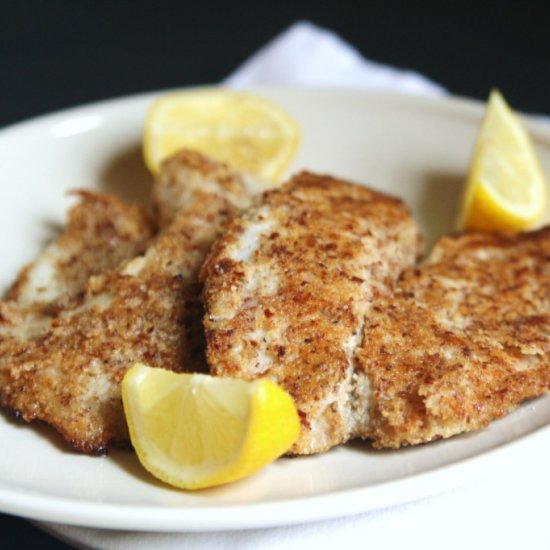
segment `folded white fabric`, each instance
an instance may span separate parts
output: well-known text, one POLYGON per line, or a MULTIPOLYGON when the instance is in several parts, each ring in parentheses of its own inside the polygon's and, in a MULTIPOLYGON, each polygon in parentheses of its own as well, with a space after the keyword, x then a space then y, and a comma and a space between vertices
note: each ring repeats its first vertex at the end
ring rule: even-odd
POLYGON ((412 71, 403 71, 365 59, 356 49, 334 33, 307 22, 297 22, 255 53, 239 67, 223 82, 228 86, 247 87, 255 85, 286 85, 360 87, 375 90, 392 91, 430 95, 438 95, 446 92, 443 87, 412 71))
MULTIPOLYGON (((533 479, 523 478, 509 479, 505 489, 500 481, 493 480, 478 486, 464 487, 433 498, 360 515, 304 525, 246 531, 230 531, 207 533, 148 533, 109 531, 58 525, 39 524, 44 529, 78 546, 113 550, 178 549, 199 549, 220 550, 328 548, 350 546, 385 548, 420 547, 424 549, 493 548, 519 548, 540 549, 550 547, 550 537, 544 528, 547 508, 542 502, 549 484, 545 478, 541 484, 533 466, 533 479), (521 517, 522 511, 527 511, 527 516, 521 517)), ((402 71, 363 59, 359 52, 333 33, 305 22, 295 24, 256 53, 223 82, 229 86, 278 85, 335 86, 360 87, 378 90, 437 95, 445 92, 444 88, 411 71, 402 71)), ((501 472, 503 478, 513 476, 514 472, 501 472)))

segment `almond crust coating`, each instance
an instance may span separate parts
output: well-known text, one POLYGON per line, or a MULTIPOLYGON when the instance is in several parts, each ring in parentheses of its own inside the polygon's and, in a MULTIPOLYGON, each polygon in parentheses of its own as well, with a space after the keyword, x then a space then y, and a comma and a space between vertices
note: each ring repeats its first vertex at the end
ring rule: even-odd
POLYGON ((67 226, 57 239, 45 248, 32 263, 23 268, 10 288, 4 301, 0 302, 0 386, 6 382, 7 368, 11 366, 19 352, 25 349, 29 341, 47 333, 56 316, 63 310, 78 305, 82 300, 88 279, 106 269, 112 269, 144 251, 153 235, 155 228, 152 217, 143 207, 124 203, 114 196, 85 191, 73 192, 80 201, 69 210, 67 226))
POLYGON ((373 439, 375 446, 393 448, 425 442, 485 427, 491 421, 509 413, 525 400, 543 394, 549 389, 550 377, 550 227, 537 232, 516 235, 472 234, 443 238, 437 243, 425 266, 405 272, 393 296, 383 298, 374 305, 365 325, 364 344, 358 354, 358 369, 371 380, 373 396, 370 414, 371 422, 359 435, 373 439))
POLYGON ((155 225, 152 217, 143 206, 126 204, 115 196, 82 190, 70 193, 79 199, 78 203, 70 209, 66 227, 56 240, 41 253, 34 262, 23 268, 7 293, 6 300, 20 305, 37 307, 40 303, 60 306, 83 291, 90 276, 97 274, 106 269, 116 268, 120 264, 144 252, 155 231, 155 225))
POLYGON ((203 331, 198 272, 212 243, 235 213, 252 202, 249 183, 226 167, 192 152, 181 152, 165 163, 155 183, 153 195, 161 231, 142 255, 134 258, 117 268, 104 270, 88 279, 80 301, 60 310, 45 332, 26 341, 23 349, 13 349, 9 356, 8 379, 0 391, 1 406, 28 422, 38 420, 52 425, 74 449, 85 453, 102 454, 112 447, 126 447, 130 445, 121 399, 120 384, 125 372, 137 361, 178 372, 205 371, 203 331))
POLYGON ((307 454, 324 451, 348 439, 355 425, 355 417, 367 412, 368 384, 354 376, 354 353, 361 340, 364 317, 380 297, 390 292, 394 282, 406 266, 413 264, 419 252, 420 242, 419 233, 404 204, 400 201, 369 189, 327 176, 301 173, 280 188, 266 194, 263 203, 234 219, 222 237, 217 240, 201 272, 205 310, 204 323, 207 341, 207 359, 213 374, 248 379, 269 377, 289 392, 295 400, 302 422, 301 436, 292 448, 290 453, 307 454))

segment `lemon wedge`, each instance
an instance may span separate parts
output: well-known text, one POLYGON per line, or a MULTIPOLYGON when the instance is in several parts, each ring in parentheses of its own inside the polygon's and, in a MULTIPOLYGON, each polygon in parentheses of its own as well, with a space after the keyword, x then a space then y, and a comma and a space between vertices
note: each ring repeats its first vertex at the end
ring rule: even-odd
POLYGON ((157 173, 162 162, 178 150, 184 148, 197 150, 217 160, 226 162, 236 169, 252 173, 271 181, 276 181, 283 173, 295 156, 300 138, 300 130, 295 120, 277 105, 263 98, 251 94, 215 88, 203 88, 169 94, 161 97, 151 106, 146 117, 143 140, 144 161, 153 173, 157 173))
POLYGON ((459 229, 470 230, 485 230, 518 231, 527 229, 540 222, 546 212, 547 198, 547 183, 532 142, 522 122, 511 109, 498 91, 493 91, 490 95, 485 115, 479 130, 459 214, 459 229))
POLYGON ((299 436, 300 425, 293 399, 276 384, 266 379, 261 379, 251 382, 236 379, 220 378, 199 374, 179 374, 137 363, 126 374, 122 382, 122 398, 132 443, 143 466, 156 477, 176 487, 187 489, 197 489, 228 483, 252 474, 284 453, 299 436))

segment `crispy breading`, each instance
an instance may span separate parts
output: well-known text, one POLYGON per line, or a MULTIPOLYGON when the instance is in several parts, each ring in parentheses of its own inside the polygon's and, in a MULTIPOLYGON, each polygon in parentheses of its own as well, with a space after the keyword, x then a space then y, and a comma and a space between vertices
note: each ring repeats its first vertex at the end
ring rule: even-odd
POLYGON ((148 242, 154 232, 153 219, 142 206, 125 204, 115 196, 80 190, 71 193, 80 200, 69 212, 67 226, 54 243, 50 245, 39 255, 37 259, 22 270, 8 292, 6 299, 21 306, 56 303, 60 307, 59 301, 69 299, 83 290, 90 276, 98 273, 105 269, 117 267, 121 263, 145 251, 148 242))
POLYGON ((46 333, 53 318, 64 308, 77 305, 82 298, 87 280, 107 268, 113 268, 143 252, 155 232, 152 218, 143 207, 126 204, 113 196, 86 191, 73 192, 80 201, 70 209, 66 228, 57 239, 42 251, 35 261, 22 269, 8 292, 5 300, 0 303, 0 386, 5 382, 5 369, 11 365, 19 347, 24 349, 28 340, 46 333))
MULTIPOLYGON (((200 321, 202 314, 199 298, 198 271, 209 248, 234 213, 251 204, 252 182, 230 171, 227 167, 190 152, 181 152, 164 165, 154 187, 155 204, 162 229, 145 254, 134 259, 118 269, 105 271, 89 279, 81 305, 61 311, 46 333, 32 340, 22 352, 11 358, 12 364, 8 370, 9 380, 3 385, 0 395, 2 406, 27 421, 41 420, 53 425, 76 450, 100 455, 110 447, 128 447, 129 441, 120 395, 120 382, 127 369, 136 361, 175 371, 204 370, 203 337, 200 321)), ((264 189, 258 182, 258 192, 264 189)))
POLYGON ((302 422, 301 436, 290 452, 304 454, 323 451, 348 439, 355 415, 367 410, 368 393, 362 379, 354 375, 354 353, 361 340, 364 318, 380 297, 389 293, 398 275, 418 257, 420 243, 419 233, 404 204, 400 201, 369 189, 326 176, 301 173, 277 190, 267 193, 262 204, 234 219, 224 234, 215 244, 201 272, 204 283, 205 327, 207 342, 207 358, 213 374, 251 379, 268 376, 289 392, 295 400, 302 422))
POLYGON ((124 372, 136 361, 179 372, 204 371, 247 379, 267 376, 289 391, 297 405, 302 423, 301 437, 289 451, 294 454, 318 453, 355 437, 370 438, 376 447, 396 447, 422 443, 481 428, 513 410, 523 401, 547 392, 550 380, 550 228, 519 235, 468 234, 440 239, 424 265, 414 267, 422 245, 418 230, 403 202, 378 192, 331 177, 302 172, 280 188, 258 197, 266 185, 195 153, 182 152, 165 163, 153 187, 154 210, 160 231, 151 242, 154 225, 144 210, 96 193, 80 192, 80 203, 72 209, 66 231, 20 274, 0 306, 0 406, 28 422, 38 420, 51 424, 75 450, 95 454, 130 445, 119 392, 124 372))
POLYGON ((358 353, 357 369, 371 381, 370 421, 366 426, 358 424, 357 435, 372 438, 376 447, 396 447, 430 441, 481 428, 515 409, 522 401, 546 393, 550 379, 550 227, 537 232, 517 235, 473 234, 444 238, 437 243, 427 262, 420 268, 407 271, 393 295, 376 301, 366 319, 362 349, 358 353))

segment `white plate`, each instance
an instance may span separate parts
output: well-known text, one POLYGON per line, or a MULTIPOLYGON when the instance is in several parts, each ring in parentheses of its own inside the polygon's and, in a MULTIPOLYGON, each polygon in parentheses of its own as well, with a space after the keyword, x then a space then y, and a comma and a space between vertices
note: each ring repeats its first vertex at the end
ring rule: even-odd
MULTIPOLYGON (((4 446, 0 458, 0 510, 42 520, 97 527, 140 530, 179 531, 231 529, 290 524, 364 511, 418 498, 505 468, 514 460, 531 454, 550 442, 550 397, 525 403, 519 410, 483 431, 441 442, 393 452, 373 451, 367 444, 354 443, 319 456, 279 460, 247 480, 224 487, 193 493, 175 490, 156 482, 142 469, 132 454, 115 453, 103 459, 73 454, 45 427, 28 428, 0 416, 0 439, 4 446)), ((450 229, 458 188, 463 181, 482 107, 470 101, 371 94, 360 91, 264 89, 258 92, 277 101, 298 120, 303 130, 303 144, 292 170, 302 168, 331 173, 389 191, 406 199, 431 243, 436 236, 450 229)), ((140 138, 144 114, 154 95, 144 95, 91 105, 30 121, 0 132, 0 214, 2 271, 0 275, 0 289, 4 289, 23 263, 32 259, 52 233, 52 227, 62 223, 69 201, 64 191, 78 187, 96 188, 143 200, 147 195, 151 180, 140 160, 140 138)), ((550 168, 550 129, 533 121, 529 122, 546 169, 550 168)))

